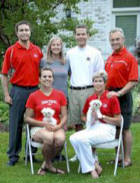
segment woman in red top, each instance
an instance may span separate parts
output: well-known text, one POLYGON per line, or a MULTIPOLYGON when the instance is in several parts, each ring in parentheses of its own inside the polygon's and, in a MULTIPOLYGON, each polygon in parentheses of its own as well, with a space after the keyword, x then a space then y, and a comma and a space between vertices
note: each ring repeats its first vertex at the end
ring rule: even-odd
POLYGON ((56 173, 64 174, 64 171, 60 169, 57 169, 53 166, 51 161, 55 156, 61 149, 63 146, 65 139, 65 133, 63 127, 66 122, 67 118, 67 109, 66 104, 67 106, 66 98, 62 92, 53 88, 52 89, 53 77, 53 71, 50 69, 46 68, 42 68, 40 74, 40 89, 30 95, 27 101, 26 106, 25 121, 30 125, 32 126, 31 131, 31 136, 35 141, 43 143, 43 146, 42 153, 45 161, 43 163, 41 167, 38 171, 38 174, 43 175, 45 174, 47 170, 51 172, 56 173), (43 111, 44 109, 48 109, 54 112, 53 117, 50 119, 46 118, 49 116, 44 116, 43 111), (51 121, 55 121, 56 125, 51 124, 51 121))
POLYGON ((94 178, 98 178, 101 173, 102 169, 99 164, 97 160, 97 156, 92 151, 92 145, 99 143, 102 143, 106 141, 113 140, 115 139, 116 127, 115 125, 120 125, 121 117, 120 112, 120 108, 119 103, 117 97, 113 97, 109 98, 107 97, 108 91, 105 90, 106 80, 107 80, 107 76, 106 72, 100 72, 96 74, 95 74, 93 78, 94 93, 92 96, 88 97, 84 106, 82 120, 88 122, 89 120, 88 118, 89 114, 89 110, 91 111, 90 116, 90 120, 91 122, 90 127, 75 133, 76 134, 71 135, 70 140, 73 146, 77 156, 80 162, 82 173, 86 173, 90 172, 93 179, 94 178), (100 115, 97 113, 95 109, 91 108, 90 107, 91 101, 95 101, 93 100, 97 100, 101 102, 100 113, 101 111, 100 115))

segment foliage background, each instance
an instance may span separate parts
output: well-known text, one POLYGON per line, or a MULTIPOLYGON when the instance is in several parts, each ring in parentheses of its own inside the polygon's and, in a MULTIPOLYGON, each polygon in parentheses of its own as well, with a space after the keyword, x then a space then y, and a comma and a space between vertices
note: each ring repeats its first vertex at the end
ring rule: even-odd
POLYGON ((31 41, 32 41, 37 45, 41 47, 44 45, 47 45, 47 43, 50 38, 53 34, 57 34, 61 35, 62 38, 66 45, 70 47, 74 45, 75 44, 72 32, 74 30, 75 26, 79 24, 80 23, 86 23, 89 29, 91 35, 93 35, 97 31, 92 28, 94 23, 93 21, 88 19, 88 18, 78 20, 75 15, 71 17, 70 13, 75 14, 80 14, 80 11, 77 5, 80 1, 81 0, 9 0, 1 0, 0 3, 0 63, 2 62, 2 58, 7 48, 16 41, 16 38, 14 29, 14 25, 19 21, 23 20, 27 20, 31 23, 32 27, 32 34, 31 41), (66 13, 68 14, 66 17, 66 13), (66 35, 66 31, 68 31, 67 33, 66 35), (62 18, 61 16, 62 13, 62 18))
MULTIPOLYGON (((59 35, 62 39, 67 47, 71 47, 75 45, 75 39, 74 41, 73 31, 76 25, 83 23, 85 23, 88 27, 90 35, 96 34, 97 30, 93 29, 93 21, 87 18, 78 20, 75 15, 71 17, 71 14, 80 14, 80 10, 79 10, 77 5, 81 0, 1 0, 0 3, 0 69, 2 63, 3 57, 6 50, 10 45, 14 44, 17 39, 15 33, 14 27, 17 22, 23 20, 28 20, 31 24, 32 28, 32 32, 31 41, 42 48, 45 45, 47 45, 49 39, 55 34, 59 35), (64 15, 60 19, 60 14, 64 15), (66 12, 68 14, 66 17, 66 12)), ((9 106, 3 102, 3 98, 2 89, 0 85, 0 122, 4 122, 8 123, 8 110, 9 106)), ((86 1, 88 0, 83 0, 86 1)))

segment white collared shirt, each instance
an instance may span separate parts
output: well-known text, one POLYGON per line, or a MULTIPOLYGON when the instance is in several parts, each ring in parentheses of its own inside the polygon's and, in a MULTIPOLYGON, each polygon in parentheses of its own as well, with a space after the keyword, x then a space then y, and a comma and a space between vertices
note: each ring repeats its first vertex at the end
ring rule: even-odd
POLYGON ((78 87, 78 86, 80 87, 90 85, 92 85, 92 78, 95 73, 100 71, 103 70, 104 70, 104 62, 102 57, 100 51, 95 48, 88 45, 87 45, 83 48, 81 48, 77 46, 73 48, 70 49, 67 53, 67 54, 66 58, 69 64, 70 69, 71 73, 70 82, 71 86, 78 87))

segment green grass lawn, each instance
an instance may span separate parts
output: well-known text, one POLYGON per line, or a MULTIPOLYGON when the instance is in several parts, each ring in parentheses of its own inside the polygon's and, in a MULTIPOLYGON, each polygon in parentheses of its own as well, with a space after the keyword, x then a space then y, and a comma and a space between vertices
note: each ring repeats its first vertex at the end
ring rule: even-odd
MULTIPOLYGON (((30 169, 30 165, 29 163, 26 167, 23 160, 24 154, 24 147, 20 155, 20 159, 18 163, 13 167, 8 167, 6 164, 7 160, 8 161, 6 153, 8 141, 8 133, 0 133, 0 183, 89 183, 93 182, 100 183, 140 183, 140 123, 134 123, 136 124, 132 124, 133 141, 132 158, 133 166, 124 169, 119 167, 118 170, 117 175, 115 178, 113 175, 114 165, 109 165, 108 166, 107 161, 114 158, 114 150, 98 150, 98 156, 103 168, 103 172, 101 177, 99 179, 95 180, 91 179, 91 176, 86 174, 78 174, 77 172, 78 162, 70 163, 70 167, 71 171, 69 174, 61 175, 59 175, 48 173, 45 176, 31 175, 30 169)), ((68 138, 72 132, 68 132, 67 135, 68 149, 68 153, 69 157, 73 156, 74 152, 69 142, 68 138)), ((65 170, 66 170, 65 161, 63 162, 55 163, 55 166, 60 167, 65 170)), ((41 163, 34 163, 35 172, 37 172, 38 168, 40 167, 41 163)), ((37 159, 38 158, 42 159, 42 155, 38 155, 37 159)), ((25 134, 24 136, 23 143, 23 148, 24 146, 25 138, 25 134)))

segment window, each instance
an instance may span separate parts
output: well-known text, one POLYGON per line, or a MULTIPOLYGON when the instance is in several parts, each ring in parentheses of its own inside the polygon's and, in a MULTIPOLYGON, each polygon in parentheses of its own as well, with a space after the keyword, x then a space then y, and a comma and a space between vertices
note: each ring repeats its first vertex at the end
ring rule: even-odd
POLYGON ((137 16, 135 15, 126 15, 122 16, 116 16, 116 27, 121 27, 124 31, 124 32, 126 39, 125 44, 128 46, 134 45, 136 37, 137 23, 137 16))
POLYGON ((140 7, 140 0, 113 0, 113 8, 122 8, 131 7, 129 8, 134 7, 140 7))
POLYGON ((112 28, 117 27, 121 27, 124 31, 125 35, 125 39, 126 39, 125 43, 127 47, 130 47, 135 45, 135 41, 138 36, 140 36, 140 0, 112 0, 112 28))

